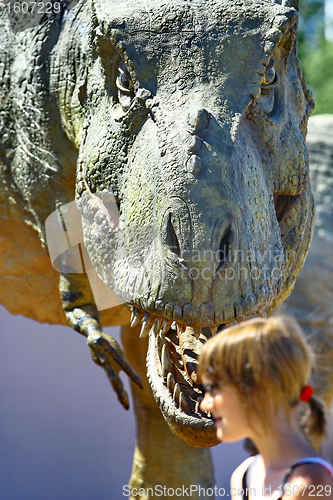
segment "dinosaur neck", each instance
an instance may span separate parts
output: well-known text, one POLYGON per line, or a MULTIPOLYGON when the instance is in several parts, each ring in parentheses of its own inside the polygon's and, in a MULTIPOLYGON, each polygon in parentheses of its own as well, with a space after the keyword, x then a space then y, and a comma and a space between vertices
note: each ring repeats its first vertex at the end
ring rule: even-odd
MULTIPOLYGON (((128 359, 143 381, 144 390, 132 386, 137 424, 137 438, 131 479, 129 485, 131 489, 154 488, 160 485, 169 488, 190 488, 190 485, 197 485, 206 490, 214 486, 213 469, 209 449, 194 448, 189 445, 174 435, 165 421, 151 393, 145 371, 145 360, 147 348, 147 339, 139 339, 140 327, 132 328, 125 325, 122 329, 122 342, 128 359)), ((202 496, 194 497, 194 491, 191 498, 206 498, 202 496)))

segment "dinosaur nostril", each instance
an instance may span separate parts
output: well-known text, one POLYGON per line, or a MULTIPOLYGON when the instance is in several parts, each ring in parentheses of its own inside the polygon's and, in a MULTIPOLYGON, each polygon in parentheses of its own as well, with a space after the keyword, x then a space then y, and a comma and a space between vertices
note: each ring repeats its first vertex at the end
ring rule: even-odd
POLYGON ((170 212, 167 224, 167 242, 171 251, 180 257, 181 253, 179 244, 177 236, 171 220, 171 214, 170 212))
POLYGON ((229 257, 230 246, 231 232, 231 226, 228 227, 228 228, 221 239, 218 254, 219 264, 216 272, 218 272, 221 267, 226 263, 229 257))

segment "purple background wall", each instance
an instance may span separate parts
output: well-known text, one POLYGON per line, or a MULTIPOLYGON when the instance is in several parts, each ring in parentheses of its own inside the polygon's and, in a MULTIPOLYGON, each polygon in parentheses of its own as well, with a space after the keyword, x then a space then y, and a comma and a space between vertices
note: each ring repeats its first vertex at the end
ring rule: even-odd
MULTIPOLYGON (((12 316, 0 305, 0 500, 109 500, 122 498, 122 489, 130 477, 135 438, 135 424, 132 410, 127 412, 121 408, 103 371, 93 363, 84 338, 68 327, 43 325, 19 316, 12 316)), ((222 444, 212 449, 217 485, 228 490, 230 474, 247 455, 243 449, 242 442, 231 444, 222 444)), ((107 328, 108 333, 119 339, 120 328, 107 328)), ((333 448, 326 445, 325 452, 333 459, 333 448)), ((124 375, 123 381, 129 386, 124 375)))

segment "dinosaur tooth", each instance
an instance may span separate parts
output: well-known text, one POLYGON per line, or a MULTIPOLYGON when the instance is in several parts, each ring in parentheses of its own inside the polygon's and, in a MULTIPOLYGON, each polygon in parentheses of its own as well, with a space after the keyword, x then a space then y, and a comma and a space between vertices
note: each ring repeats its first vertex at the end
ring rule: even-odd
POLYGON ((188 404, 187 404, 185 396, 183 392, 180 392, 179 399, 179 408, 185 409, 185 410, 189 409, 188 404))
POLYGON ((193 327, 193 332, 196 339, 198 340, 200 336, 201 330, 201 328, 199 327, 193 327))
POLYGON ((165 318, 164 320, 162 332, 163 336, 170 328, 172 323, 172 321, 165 318))
POLYGON ((175 380, 174 376, 170 371, 167 376, 167 386, 172 395, 174 390, 175 384, 175 380))
POLYGON ((144 319, 139 337, 142 338, 143 338, 147 337, 150 330, 154 322, 154 318, 152 315, 151 317, 149 313, 146 313, 144 319))
POLYGON ((161 318, 159 315, 154 321, 153 327, 153 331, 156 336, 159 332, 161 328, 161 318))
POLYGON ((179 397, 181 390, 180 392, 180 387, 178 383, 176 383, 174 389, 173 394, 173 398, 176 403, 176 407, 177 405, 178 400, 179 402, 179 397))
POLYGON ((162 355, 164 343, 164 335, 163 337, 162 333, 159 333, 156 338, 157 340, 157 345, 158 353, 160 357, 161 360, 162 356, 162 355))
POLYGON ((162 348, 161 359, 162 366, 162 370, 163 376, 167 377, 168 373, 171 372, 172 368, 172 366, 168 351, 167 346, 164 344, 162 348))
POLYGON ((143 316, 143 314, 135 307, 133 307, 133 308, 130 321, 131 327, 133 327, 137 326, 140 322, 143 316))
POLYGON ((171 324, 171 329, 176 330, 177 328, 176 320, 175 322, 174 320, 171 324))
POLYGON ((211 326, 210 329, 211 330, 211 334, 212 336, 216 335, 217 331, 217 326, 211 326))

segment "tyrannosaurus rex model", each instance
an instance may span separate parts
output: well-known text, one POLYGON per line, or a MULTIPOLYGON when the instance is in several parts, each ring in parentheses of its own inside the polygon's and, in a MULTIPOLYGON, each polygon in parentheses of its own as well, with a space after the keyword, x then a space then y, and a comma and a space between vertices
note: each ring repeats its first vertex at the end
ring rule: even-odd
POLYGON ((234 0, 149 0, 145 2, 89 0, 66 6, 57 2, 35 22, 32 16, 26 24, 6 6, 2 6, 0 38, 1 156, 0 228, 3 245, 1 275, 1 301, 11 312, 54 323, 68 323, 86 337, 95 362, 104 368, 122 404, 128 408, 128 399, 117 373, 123 368, 132 380, 139 433, 131 485, 147 487, 162 483, 211 485, 212 471, 207 448, 217 443, 212 419, 200 411, 201 387, 196 371, 199 348, 217 329, 273 309, 288 296, 305 259, 312 232, 314 208, 309 181, 307 149, 304 140, 313 102, 301 73, 296 50, 297 2, 234 0), (50 255, 63 237, 74 249, 51 261, 60 272, 60 299, 56 292, 58 276, 45 253, 48 238, 50 255), (124 353, 117 343, 103 332, 101 325, 129 323, 128 309, 132 312, 131 325, 123 328, 124 353), (101 302, 111 289, 117 295, 118 305, 100 315, 101 302), (76 197, 77 213, 70 217, 67 208, 76 197), (93 280, 99 280, 99 298, 93 297, 93 280), (54 214, 59 224, 45 229, 54 214), (86 273, 75 264, 82 256, 86 273), (145 352, 150 390, 145 374, 145 352), (168 426, 183 442, 170 434, 168 426))

